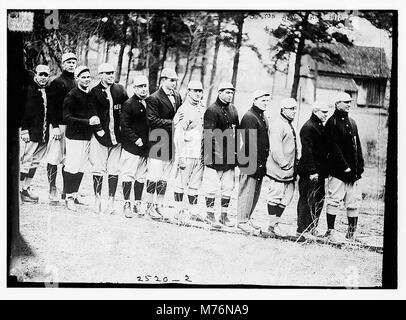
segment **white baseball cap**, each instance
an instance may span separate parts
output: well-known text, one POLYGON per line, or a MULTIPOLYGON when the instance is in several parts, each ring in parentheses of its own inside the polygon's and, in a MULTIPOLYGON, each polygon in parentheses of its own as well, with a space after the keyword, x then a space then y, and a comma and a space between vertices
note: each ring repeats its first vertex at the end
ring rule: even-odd
POLYGON ((270 93, 264 90, 258 90, 254 91, 254 92, 252 96, 253 100, 254 100, 263 96, 270 96, 270 93))
POLYGON ((281 109, 284 108, 292 108, 297 106, 297 103, 295 99, 293 98, 287 98, 283 99, 280 103, 280 107, 281 109))
POLYGON ((193 80, 191 81, 190 81, 187 87, 187 89, 190 89, 203 90, 203 86, 201 82, 199 81, 193 80))
POLYGON ((98 73, 101 74, 99 73, 110 72, 115 72, 115 69, 113 65, 109 63, 102 63, 98 68, 98 73))
POLYGON ((339 92, 336 96, 334 102, 342 102, 351 101, 353 100, 349 94, 345 92, 339 92))
POLYGON ((68 60, 73 59, 77 60, 77 58, 75 54, 70 52, 66 53, 65 52, 62 56, 62 63, 63 63, 68 60))
POLYGON ((164 68, 161 73, 160 77, 163 78, 175 79, 179 79, 177 73, 176 74, 175 70, 168 68, 164 68))
POLYGON ((312 107, 311 105, 313 111, 317 110, 324 111, 329 111, 330 108, 329 107, 327 104, 328 103, 324 103, 320 101, 315 101, 312 105, 312 107))
POLYGON ((222 82, 219 84, 218 91, 219 91, 227 89, 234 90, 235 92, 235 89, 232 83, 230 82, 222 82))
POLYGON ((144 84, 148 84, 148 80, 146 76, 144 75, 138 75, 136 76, 135 76, 133 80, 133 84, 134 86, 138 86, 144 84))
POLYGON ((46 73, 49 75, 50 74, 50 70, 49 66, 40 64, 41 65, 38 65, 35 69, 35 71, 37 74, 45 72, 46 73))
POLYGON ((80 76, 81 74, 85 72, 89 72, 90 74, 90 69, 86 66, 80 66, 75 69, 74 75, 76 78, 80 76))

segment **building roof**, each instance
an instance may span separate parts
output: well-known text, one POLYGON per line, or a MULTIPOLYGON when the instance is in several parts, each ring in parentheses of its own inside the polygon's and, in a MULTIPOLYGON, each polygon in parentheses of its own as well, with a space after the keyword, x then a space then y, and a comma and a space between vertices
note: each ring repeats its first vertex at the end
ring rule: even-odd
POLYGON ((328 89, 339 90, 352 92, 356 92, 359 90, 358 89, 355 82, 352 78, 334 77, 326 76, 318 76, 317 79, 317 88, 328 89))
POLYGON ((389 78, 389 69, 387 64, 385 52, 383 48, 358 46, 349 46, 339 43, 332 44, 320 44, 319 49, 324 48, 340 56, 344 63, 338 65, 325 60, 317 63, 318 72, 336 73, 354 76, 359 76, 377 78, 389 78))

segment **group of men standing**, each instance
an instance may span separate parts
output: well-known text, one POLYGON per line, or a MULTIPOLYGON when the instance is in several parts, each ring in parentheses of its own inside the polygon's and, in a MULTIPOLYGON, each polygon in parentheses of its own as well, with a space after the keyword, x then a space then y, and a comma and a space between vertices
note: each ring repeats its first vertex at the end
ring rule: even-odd
POLYGON ((128 218, 146 213, 153 219, 162 219, 166 216, 164 202, 168 182, 174 173, 174 198, 176 209, 175 219, 180 220, 187 218, 208 223, 217 228, 234 226, 227 213, 235 183, 235 167, 240 166, 238 198, 237 227, 248 234, 261 229, 250 219, 259 198, 264 178, 268 176, 267 207, 270 218, 268 232, 283 236, 284 232, 279 223, 285 208, 291 203, 295 188, 295 181, 299 174, 298 237, 318 236, 317 227, 325 196, 325 179, 327 179, 327 220, 328 230, 325 236, 334 241, 334 220, 344 203, 348 218, 347 239, 353 239, 357 224, 357 182, 363 171, 363 158, 356 124, 348 115, 352 97, 341 92, 335 101, 335 111, 327 121, 328 109, 324 104, 314 103, 310 118, 300 130, 302 153, 299 161, 297 136, 292 123, 296 115, 297 103, 292 97, 281 101, 279 116, 270 122, 264 114, 269 105, 270 94, 262 89, 254 92, 252 106, 239 122, 237 108, 232 104, 235 88, 231 83, 223 82, 219 85, 217 100, 207 108, 202 105, 203 85, 198 81, 189 81, 185 102, 176 90, 178 76, 174 70, 166 68, 161 71, 159 90, 149 95, 148 79, 143 74, 133 79, 134 96, 129 98, 124 87, 115 82, 115 69, 109 62, 99 65, 100 82, 90 90, 91 75, 88 66, 76 66, 77 58, 72 52, 62 55, 62 74, 48 85, 50 73, 48 65, 37 65, 33 80, 27 87, 27 98, 21 125, 21 201, 37 203, 38 199, 30 189, 31 181, 42 158, 46 157, 49 188, 49 199, 53 204, 59 201, 56 185, 57 165, 62 164, 63 189, 61 197, 65 200, 67 208, 74 211, 82 201, 78 194, 79 186, 89 162, 93 173, 94 209, 99 214, 102 210, 101 194, 104 174, 108 176, 108 197, 106 213, 112 214, 115 210, 115 196, 120 175, 124 200, 123 213, 128 218), (240 162, 236 152, 242 135, 246 152, 254 151, 255 167, 240 162), (205 195, 206 215, 199 213, 197 202, 202 188, 205 195), (216 198, 220 199, 220 216, 216 220, 215 209, 216 198), (134 202, 129 199, 134 189, 134 202), (188 205, 183 205, 186 192, 188 205))

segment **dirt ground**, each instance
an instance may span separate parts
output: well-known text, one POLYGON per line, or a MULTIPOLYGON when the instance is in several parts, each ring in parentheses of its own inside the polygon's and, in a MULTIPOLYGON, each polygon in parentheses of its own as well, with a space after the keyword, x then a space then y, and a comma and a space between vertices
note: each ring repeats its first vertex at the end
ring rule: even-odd
MULTIPOLYGON (((88 206, 80 206, 78 212, 72 213, 61 204, 53 207, 48 203, 45 165, 41 165, 33 182, 33 190, 41 196, 38 204, 25 204, 20 205, 21 234, 34 252, 33 256, 23 257, 11 266, 11 274, 17 275, 20 281, 72 283, 131 283, 144 284, 181 283, 204 284, 237 284, 299 286, 378 287, 382 285, 382 254, 362 249, 339 249, 326 245, 311 243, 300 243, 220 232, 153 221, 146 217, 128 219, 122 216, 122 195, 120 182, 117 192, 117 215, 111 216, 94 214, 88 206)), ((360 237, 372 237, 377 245, 382 245, 383 225, 383 201, 367 199, 362 204, 359 227, 360 237)), ((253 217, 258 224, 266 226, 267 222, 265 190, 261 196, 253 217)), ((283 226, 287 229, 295 230, 297 196, 283 216, 283 226)), ((88 202, 92 203, 91 175, 86 172, 80 192, 84 194, 88 202)), ((336 223, 338 232, 346 232, 346 216, 339 216, 336 223)), ((230 216, 235 219, 237 202, 235 197, 231 202, 230 216)), ((323 233, 326 228, 324 211, 321 217, 319 229, 323 233)), ((167 200, 171 204, 172 193, 168 189, 167 200)), ((105 183, 102 190, 105 195, 107 187, 105 183)), ((62 181, 59 173, 57 183, 62 181)), ((375 175, 367 170, 366 175, 375 175)), ((264 190, 268 184, 265 180, 264 190)))

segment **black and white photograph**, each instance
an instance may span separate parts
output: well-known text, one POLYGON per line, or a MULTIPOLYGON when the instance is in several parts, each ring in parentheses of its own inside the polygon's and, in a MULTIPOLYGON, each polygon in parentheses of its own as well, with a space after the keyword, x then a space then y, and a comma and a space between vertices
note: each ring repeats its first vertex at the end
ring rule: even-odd
POLYGON ((116 9, 7 9, 7 287, 183 288, 333 288, 362 289, 397 288, 397 80, 398 11, 388 5, 387 9, 291 9, 287 10, 253 9, 134 9, 124 6, 116 9))

